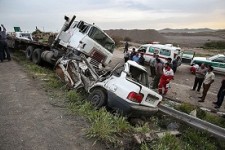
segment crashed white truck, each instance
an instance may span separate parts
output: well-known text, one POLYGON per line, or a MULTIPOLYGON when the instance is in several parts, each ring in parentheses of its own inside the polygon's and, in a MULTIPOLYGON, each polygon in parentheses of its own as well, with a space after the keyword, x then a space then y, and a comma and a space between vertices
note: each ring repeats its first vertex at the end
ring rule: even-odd
POLYGON ((57 74, 66 84, 68 88, 75 89, 84 88, 89 94, 88 99, 92 105, 98 108, 103 106, 107 106, 120 112, 126 115, 150 115, 158 111, 158 105, 162 99, 162 96, 158 94, 149 88, 148 75, 146 69, 142 66, 133 61, 129 61, 123 65, 117 64, 112 70, 108 71, 105 68, 111 61, 113 55, 113 51, 115 47, 115 42, 102 30, 93 24, 89 24, 83 21, 75 21, 75 16, 71 19, 65 16, 65 23, 49 49, 45 50, 44 48, 36 47, 33 45, 29 45, 27 49, 27 58, 32 58, 34 63, 38 64, 44 61, 55 65, 55 70, 57 74))

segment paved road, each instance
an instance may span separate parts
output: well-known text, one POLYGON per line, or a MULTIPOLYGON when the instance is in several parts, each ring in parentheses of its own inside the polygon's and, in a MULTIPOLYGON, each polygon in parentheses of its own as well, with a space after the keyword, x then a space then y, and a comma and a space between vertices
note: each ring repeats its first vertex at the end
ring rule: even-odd
POLYGON ((69 115, 67 109, 58 107, 51 105, 52 100, 44 91, 38 82, 38 81, 31 78, 24 72, 22 67, 13 61, 9 62, 6 61, 0 64, 0 150, 36 150, 49 150, 54 149, 63 150, 106 149, 101 145, 97 144, 93 146, 93 141, 88 140, 85 136, 84 128, 87 128, 87 123, 81 117, 73 115, 69 115))

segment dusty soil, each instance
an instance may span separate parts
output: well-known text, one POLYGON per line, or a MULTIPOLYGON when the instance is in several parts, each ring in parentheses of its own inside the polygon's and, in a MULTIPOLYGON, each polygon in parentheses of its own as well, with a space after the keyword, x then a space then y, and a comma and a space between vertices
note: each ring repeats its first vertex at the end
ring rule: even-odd
POLYGON ((21 149, 25 150, 40 149, 44 150, 59 149, 67 150, 94 149, 98 150, 107 148, 103 145, 97 143, 93 146, 94 140, 88 140, 85 136, 85 129, 89 127, 85 119, 84 119, 77 115, 71 115, 66 107, 62 107, 65 105, 60 105, 61 107, 56 107, 55 102, 64 104, 65 100, 63 99, 52 99, 45 91, 41 85, 39 80, 31 78, 23 69, 22 67, 12 60, 13 61, 0 63, 0 134, 0 150, 12 150, 21 149))
MULTIPOLYGON (((216 78, 215 81, 210 88, 207 95, 204 103, 199 103, 198 100, 201 100, 197 97, 201 96, 202 89, 202 87, 200 92, 194 91, 190 91, 193 86, 195 77, 194 75, 190 73, 189 68, 190 70, 190 65, 186 64, 182 64, 178 69, 175 75, 174 80, 171 81, 171 87, 168 92, 166 96, 167 97, 174 100, 183 102, 187 102, 197 106, 199 106, 213 110, 215 110, 213 104, 211 102, 216 101, 217 97, 216 96, 221 84, 221 81, 224 77, 224 75, 219 74, 215 74, 216 78)), ((111 66, 114 66, 117 62, 124 63, 123 58, 123 51, 121 50, 116 50, 114 53, 114 58, 112 62, 111 66)), ((223 103, 223 104, 219 110, 220 111, 225 112, 225 103, 223 103)), ((149 66, 145 66, 149 73, 149 66)), ((152 78, 148 78, 150 79, 150 83, 152 82, 152 78)))

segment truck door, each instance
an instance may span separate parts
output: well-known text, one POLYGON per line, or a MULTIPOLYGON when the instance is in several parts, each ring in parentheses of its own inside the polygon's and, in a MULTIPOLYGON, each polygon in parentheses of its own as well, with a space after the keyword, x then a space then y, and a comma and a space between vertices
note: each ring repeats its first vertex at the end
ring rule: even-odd
POLYGON ((79 45, 81 40, 86 36, 86 34, 82 32, 81 32, 79 28, 76 28, 72 30, 74 31, 69 34, 73 34, 72 35, 69 40, 69 46, 73 47, 74 48, 78 48, 79 45))

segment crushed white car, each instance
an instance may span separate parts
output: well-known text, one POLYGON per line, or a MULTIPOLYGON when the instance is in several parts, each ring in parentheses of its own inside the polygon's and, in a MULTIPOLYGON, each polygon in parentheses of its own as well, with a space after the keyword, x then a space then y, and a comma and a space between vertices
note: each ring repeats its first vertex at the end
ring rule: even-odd
POLYGON ((89 90, 90 95, 88 99, 94 106, 98 108, 103 106, 107 106, 125 115, 130 115, 134 116, 143 115, 150 115, 156 113, 158 110, 158 106, 163 97, 157 93, 149 88, 148 75, 146 69, 142 66, 133 61, 129 61, 123 65, 112 70, 109 75, 106 79, 100 82, 95 83, 89 90))

